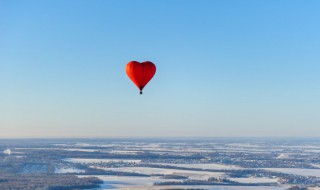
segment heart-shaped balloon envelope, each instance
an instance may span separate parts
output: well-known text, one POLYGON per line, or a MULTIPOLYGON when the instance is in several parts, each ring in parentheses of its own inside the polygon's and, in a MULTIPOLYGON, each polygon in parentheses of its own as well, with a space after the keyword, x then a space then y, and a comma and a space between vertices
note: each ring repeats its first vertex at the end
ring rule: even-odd
POLYGON ((128 76, 140 90, 140 94, 142 94, 142 91, 143 89, 151 79, 152 79, 156 72, 156 67, 152 62, 148 61, 147 61, 140 63, 136 61, 130 61, 126 66, 126 72, 128 76))

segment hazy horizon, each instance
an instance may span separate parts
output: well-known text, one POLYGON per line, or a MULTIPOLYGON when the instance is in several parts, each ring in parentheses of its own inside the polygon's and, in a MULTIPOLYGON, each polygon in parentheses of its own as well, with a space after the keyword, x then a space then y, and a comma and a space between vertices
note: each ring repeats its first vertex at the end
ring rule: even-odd
POLYGON ((124 0, 96 1, 40 1, 36 0, 24 1, 0 1, 0 138, 64 138, 153 137, 306 137, 314 138, 320 137, 320 13, 320 1, 313 0, 307 1, 272 0, 268 1, 179 1, 128 1, 124 0), (157 73, 150 83, 145 87, 143 95, 139 95, 139 91, 126 75, 124 66, 131 60, 155 62, 157 69, 157 73))

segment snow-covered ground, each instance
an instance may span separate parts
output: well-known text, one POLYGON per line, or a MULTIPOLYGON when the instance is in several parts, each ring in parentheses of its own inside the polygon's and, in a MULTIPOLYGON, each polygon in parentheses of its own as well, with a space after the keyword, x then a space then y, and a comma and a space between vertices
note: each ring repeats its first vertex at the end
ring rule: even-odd
POLYGON ((320 164, 311 164, 311 165, 320 169, 320 164))
POLYGON ((129 172, 143 174, 149 175, 154 174, 170 175, 169 174, 182 176, 189 177, 189 179, 202 180, 206 180, 211 177, 220 177, 224 175, 224 173, 218 172, 195 171, 183 170, 173 169, 159 168, 139 167, 132 167, 112 168, 107 168, 97 167, 100 169, 110 170, 114 171, 125 172, 129 172))
POLYGON ((94 149, 89 149, 73 148, 43 148, 45 147, 41 148, 42 147, 38 148, 14 148, 17 150, 59 150, 72 151, 76 151, 89 152, 93 152, 98 151, 100 150, 94 149))
POLYGON ((139 163, 142 161, 140 160, 135 160, 119 159, 90 159, 74 158, 68 158, 63 160, 68 162, 75 163, 82 163, 86 164, 93 163, 99 163, 103 162, 107 163, 114 162, 120 162, 135 163, 139 163))
POLYGON ((84 170, 83 170, 75 168, 55 168, 55 173, 59 174, 70 173, 83 173, 86 171, 84 170))
MULTIPOLYGON (((97 177, 104 181, 104 185, 101 185, 101 189, 110 189, 133 190, 152 190, 175 189, 195 189, 218 190, 284 190, 288 188, 286 187, 281 187, 259 186, 237 186, 239 187, 233 186, 207 186, 195 185, 189 186, 191 185, 181 186, 154 186, 152 185, 156 182, 178 181, 180 180, 166 179, 162 179, 158 177, 141 177, 129 176, 131 177, 125 176, 114 176, 98 175, 94 177, 97 177)), ((82 175, 78 177, 87 177, 89 176, 84 176, 82 175)))
POLYGON ((277 178, 266 178, 258 177, 260 178, 256 177, 251 177, 249 178, 230 178, 230 180, 242 183, 277 183, 279 179, 277 178))
POLYGON ((271 171, 281 172, 283 173, 299 175, 304 176, 311 176, 320 177, 320 169, 308 169, 292 168, 263 168, 263 169, 271 171))
POLYGON ((290 156, 290 154, 286 153, 282 153, 278 155, 277 158, 278 159, 288 159, 290 156))
POLYGON ((243 169, 242 167, 233 165, 216 164, 215 163, 205 164, 182 164, 160 163, 154 163, 156 164, 165 165, 181 167, 190 168, 207 169, 215 169, 228 170, 243 169))
POLYGON ((109 151, 103 151, 105 152, 117 154, 127 154, 134 155, 138 153, 142 153, 142 151, 130 150, 113 150, 109 151))
MULTIPOLYGON (((162 179, 158 177, 148 177, 120 176, 113 176, 101 175, 100 175, 94 177, 97 177, 104 181, 104 184, 103 184, 101 189, 109 189, 128 188, 132 188, 137 187, 135 188, 142 187, 150 187, 156 182, 163 182, 172 181, 176 181, 178 180, 168 179, 162 179)), ((83 176, 78 176, 81 177, 85 177, 83 176)))
MULTIPOLYGON (((278 183, 279 178, 256 177, 242 178, 230 178, 223 172, 193 171, 192 169, 240 170, 245 168, 238 166, 213 163, 208 163, 210 156, 200 161, 168 160, 161 161, 160 159, 150 160, 143 160, 135 159, 134 155, 142 154, 146 151, 152 153, 162 155, 173 155, 186 156, 197 153, 205 155, 212 152, 239 153, 239 152, 257 154, 273 154, 270 156, 280 162, 290 158, 295 159, 304 156, 311 156, 310 158, 317 158, 316 155, 320 152, 320 148, 317 144, 295 145, 286 144, 282 145, 263 143, 259 144, 242 142, 236 143, 223 143, 219 142, 215 143, 181 143, 177 142, 173 143, 161 142, 154 143, 144 142, 123 142, 112 143, 86 143, 78 142, 70 144, 56 144, 56 148, 47 148, 57 150, 74 151, 93 152, 98 151, 102 153, 119 154, 128 156, 128 159, 95 159, 69 158, 63 160, 72 163, 90 164, 87 166, 90 167, 118 172, 129 172, 150 175, 159 175, 159 176, 144 177, 134 176, 117 176, 97 175, 105 182, 102 189, 179 189, 177 188, 186 189, 190 188, 195 189, 232 190, 283 190, 289 188, 274 186, 270 187, 256 186, 250 186, 246 187, 240 186, 165 186, 156 187, 152 185, 156 182, 175 181, 181 181, 177 179, 162 179, 160 175, 176 175, 183 176, 196 180, 206 180, 211 177, 227 177, 228 179, 242 183, 278 183), (190 168, 184 170, 168 168, 138 167, 141 165, 123 164, 114 164, 114 167, 104 167, 104 165, 98 163, 117 163, 121 162, 128 163, 144 163, 144 162, 152 164, 190 168), (119 167, 125 165, 137 167, 119 167)), ((319 169, 278 168, 263 168, 266 170, 299 175, 320 177, 320 166, 316 161, 313 165, 319 169)), ((81 173, 85 171, 75 168, 59 168, 54 171, 57 173, 81 173)))
POLYGON ((66 149, 61 149, 59 150, 72 151, 78 151, 87 152, 91 152, 100 151, 96 149, 87 149, 73 148, 68 148, 66 149))
POLYGON ((311 149, 307 150, 304 150, 304 152, 316 153, 320 153, 320 149, 311 149))
POLYGON ((213 190, 287 190, 287 188, 283 187, 279 187, 261 186, 243 186, 239 187, 233 186, 207 186, 195 185, 193 186, 161 186, 155 187, 157 186, 149 187, 143 187, 131 188, 133 187, 125 188, 118 188, 121 190, 162 190, 166 189, 167 190, 172 190, 183 189, 185 190, 190 189, 194 189, 213 190))
POLYGON ((3 154, 11 155, 12 152, 11 149, 7 149, 3 151, 3 154))

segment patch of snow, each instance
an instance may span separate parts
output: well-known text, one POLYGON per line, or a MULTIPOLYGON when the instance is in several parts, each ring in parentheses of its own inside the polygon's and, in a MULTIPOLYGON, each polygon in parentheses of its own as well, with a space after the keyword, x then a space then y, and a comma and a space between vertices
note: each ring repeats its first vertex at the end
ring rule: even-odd
POLYGON ((65 161, 73 163, 81 163, 85 164, 94 163, 102 163, 100 162, 104 163, 119 162, 136 163, 140 163, 142 161, 140 160, 134 160, 118 159, 90 159, 74 158, 68 158, 66 159, 62 159, 65 161))
POLYGON ((314 153, 320 153, 320 149, 307 149, 309 150, 304 150, 305 152, 314 153))
POLYGON ((142 151, 130 150, 110 150, 112 151, 108 151, 108 153, 121 154, 125 154, 136 155, 138 153, 142 153, 142 151))
MULTIPOLYGON (((162 179, 158 177, 146 177, 126 176, 116 176, 98 175, 94 176, 97 177, 104 181, 104 184, 101 185, 101 189, 116 189, 120 188, 122 189, 126 188, 131 189, 135 188, 139 189, 143 186, 147 188, 150 188, 156 182, 176 181, 178 180, 166 179, 162 179)), ((93 177, 91 176, 86 176, 80 175, 82 176, 77 176, 81 178, 84 177, 93 177)))
POLYGON ((100 150, 93 149, 89 149, 73 148, 49 148, 41 147, 37 148, 35 147, 33 148, 16 148, 14 149, 21 150, 59 150, 72 151, 76 151, 89 152, 93 152, 98 151, 100 150))
POLYGON ((278 159, 287 159, 291 156, 290 155, 286 153, 282 153, 278 155, 277 158, 278 159))
POLYGON ((311 164, 311 165, 320 169, 320 164, 311 164))
MULTIPOLYGON (((239 169, 243 169, 242 167, 233 165, 216 164, 215 163, 205 164, 180 164, 162 163, 158 163, 161 165, 165 165, 181 167, 190 168, 207 169, 213 169, 230 170, 239 169)), ((155 164, 157 164, 156 162, 155 164)))
POLYGON ((85 147, 89 146, 93 146, 93 145, 86 143, 76 143, 75 146, 85 147))
POLYGON ((69 148, 67 149, 62 149, 60 150, 72 151, 76 151, 87 152, 91 152, 100 151, 96 149, 87 149, 73 148, 69 148))
POLYGON ((320 169, 308 169, 292 168, 262 168, 266 170, 279 172, 284 173, 298 175, 305 176, 309 176, 320 177, 320 169))
POLYGON ((55 168, 55 172, 53 172, 58 174, 71 173, 83 173, 86 171, 84 170, 83 170, 75 168, 55 168))
POLYGON ((251 178, 230 178, 230 180, 242 183, 276 183, 278 182, 278 178, 263 178, 259 177, 261 178, 249 177, 251 178))
POLYGON ((12 153, 10 149, 7 149, 3 151, 4 154, 11 155, 11 153, 12 153))

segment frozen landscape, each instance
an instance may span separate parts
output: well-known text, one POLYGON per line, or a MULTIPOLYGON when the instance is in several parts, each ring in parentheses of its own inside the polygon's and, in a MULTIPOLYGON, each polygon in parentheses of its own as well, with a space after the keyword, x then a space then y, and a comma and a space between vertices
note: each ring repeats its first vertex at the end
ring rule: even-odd
POLYGON ((57 189, 61 188, 72 189, 201 189, 224 190, 238 190, 242 189, 255 190, 319 189, 320 181, 320 141, 312 139, 200 139, 87 139, 13 139, 9 140, 0 140, 0 171, 0 189, 18 188, 24 186, 37 187, 44 189, 57 189), (38 178, 37 183, 32 179, 38 178), (38 184, 39 180, 44 182, 38 184))

